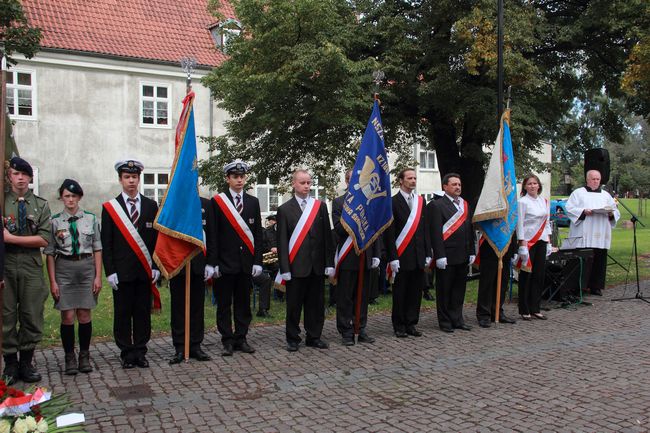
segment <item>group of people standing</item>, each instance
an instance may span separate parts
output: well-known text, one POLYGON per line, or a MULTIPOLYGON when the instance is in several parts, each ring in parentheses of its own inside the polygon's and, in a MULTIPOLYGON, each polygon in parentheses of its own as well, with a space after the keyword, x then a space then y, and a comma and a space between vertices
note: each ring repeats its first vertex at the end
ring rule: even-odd
MULTIPOLYGON (((427 204, 415 191, 417 185, 416 170, 407 167, 398 174, 399 190, 392 199, 394 221, 361 259, 349 244, 349 238, 340 221, 345 194, 335 199, 332 208, 333 233, 326 203, 309 196, 313 180, 306 170, 296 170, 290 179, 294 196, 279 207, 271 247, 262 228, 259 200, 245 192, 249 165, 237 159, 223 167, 226 189, 211 199, 201 198, 202 219, 206 242, 205 251, 192 259, 190 270, 190 357, 203 362, 211 358, 203 351, 205 286, 211 282, 217 309, 217 328, 222 340, 222 356, 256 352, 246 339, 252 318, 250 302, 252 281, 264 287, 259 316, 267 315, 272 278, 263 269, 262 253, 269 248, 278 257, 276 283, 286 287, 286 349, 298 352, 301 341, 300 318, 304 314, 305 346, 326 350, 329 344, 323 340, 325 277, 337 282, 337 328, 345 346, 375 341, 367 332, 369 270, 378 269, 383 257, 388 262, 387 273, 392 283, 392 323, 396 338, 423 335, 417 328, 427 269, 435 272, 438 325, 443 332, 470 331, 463 315, 467 268, 477 257, 469 205, 462 197, 461 176, 452 172, 442 178, 443 195, 427 204), (360 272, 364 272, 358 337, 355 341, 356 292, 360 272)), ((0 260, 6 286, 3 311, 4 374, 10 384, 16 381, 35 382, 42 379, 31 361, 43 330, 43 308, 47 295, 42 273, 41 248, 46 256, 50 292, 61 315, 61 338, 65 356, 65 374, 92 371, 89 348, 92 332, 91 310, 95 307, 102 285, 102 267, 113 293, 114 335, 124 369, 149 367, 146 355, 151 332, 151 311, 160 306, 157 284, 160 274, 152 257, 158 236, 153 224, 158 210, 157 203, 138 192, 143 164, 134 158, 116 162, 115 167, 122 190, 118 196, 103 204, 101 219, 79 206, 84 191, 77 181, 67 178, 58 190, 64 210, 52 216, 46 200, 34 195, 28 187, 34 174, 30 165, 20 157, 11 159, 8 175, 11 186, 4 203, 4 260, 0 260), (79 355, 75 350, 75 318, 78 324, 79 355)), ((516 237, 507 256, 520 266, 519 312, 524 320, 547 318, 539 310, 545 258, 550 252, 549 203, 540 197, 541 184, 536 176, 524 177, 516 237)), ((486 242, 480 246, 481 266, 477 314, 480 327, 488 327, 495 320, 496 258, 486 242)), ((185 271, 170 279, 172 340, 175 352, 169 363, 174 364, 184 360, 185 271)), ((572 195, 566 208, 576 226, 594 224, 597 213, 572 195)), ((600 192, 599 186, 587 176, 588 192, 600 192)), ((619 216, 614 206, 605 221, 615 223, 619 216)), ((601 280, 590 283, 594 294, 603 289, 601 280)), ((500 313, 500 322, 515 323, 512 319, 500 313)))

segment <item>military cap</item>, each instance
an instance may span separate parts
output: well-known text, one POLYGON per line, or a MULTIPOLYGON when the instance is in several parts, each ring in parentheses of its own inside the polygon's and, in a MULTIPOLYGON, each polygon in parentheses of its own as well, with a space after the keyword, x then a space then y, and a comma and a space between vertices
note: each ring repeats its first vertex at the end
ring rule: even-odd
POLYGON ((25 160, 21 158, 16 156, 10 160, 10 167, 15 170, 21 172, 25 173, 31 177, 33 177, 33 170, 30 164, 25 160))
POLYGON ((134 159, 126 159, 124 160, 120 160, 116 162, 114 166, 115 170, 119 173, 125 172, 126 173, 135 173, 139 174, 144 168, 143 163, 138 160, 134 159))
POLYGON ((266 217, 266 220, 270 220, 275 221, 277 220, 276 215, 277 214, 271 214, 266 217))
POLYGON ((83 196, 83 190, 79 183, 75 180, 71 179, 65 179, 61 185, 59 189, 59 196, 61 196, 64 190, 66 190, 74 194, 81 196, 83 196))
POLYGON ((250 171, 249 165, 239 159, 237 159, 223 166, 223 170, 225 175, 234 174, 245 174, 250 171))

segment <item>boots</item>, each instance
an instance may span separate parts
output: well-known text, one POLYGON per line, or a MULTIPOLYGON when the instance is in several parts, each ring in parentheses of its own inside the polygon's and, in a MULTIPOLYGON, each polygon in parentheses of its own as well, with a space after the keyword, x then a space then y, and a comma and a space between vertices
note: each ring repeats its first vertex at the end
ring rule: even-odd
POLYGON ((33 349, 31 350, 20 350, 19 369, 19 376, 24 382, 29 383, 37 382, 41 380, 41 376, 36 370, 32 363, 34 351, 33 349))
POLYGON ((65 353, 65 374, 68 375, 75 375, 77 374, 79 370, 78 368, 76 355, 74 351, 73 352, 69 352, 65 353))
POLYGON ((91 365, 90 364, 89 351, 80 351, 79 353, 79 357, 78 370, 83 373, 88 373, 93 371, 93 369, 91 365))
POLYGON ((15 384, 18 379, 19 375, 19 369, 18 358, 16 352, 11 354, 6 354, 3 356, 5 365, 3 375, 8 386, 15 384))

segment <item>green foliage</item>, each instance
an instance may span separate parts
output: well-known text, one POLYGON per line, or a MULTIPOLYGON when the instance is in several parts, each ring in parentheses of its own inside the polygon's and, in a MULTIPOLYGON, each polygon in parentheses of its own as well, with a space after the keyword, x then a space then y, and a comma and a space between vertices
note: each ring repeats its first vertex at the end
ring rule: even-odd
POLYGON ((14 52, 18 52, 29 58, 33 57, 39 49, 42 36, 40 29, 29 26, 20 1, 16 0, 0 0, 0 54, 7 56, 7 62, 14 64, 18 63, 10 57, 14 52))
POLYGON ((612 168, 610 178, 610 182, 618 193, 622 195, 628 191, 634 194, 640 193, 643 197, 647 197, 650 193, 650 127, 647 121, 636 117, 628 135, 620 142, 610 142, 605 145, 610 153, 611 164, 612 168))

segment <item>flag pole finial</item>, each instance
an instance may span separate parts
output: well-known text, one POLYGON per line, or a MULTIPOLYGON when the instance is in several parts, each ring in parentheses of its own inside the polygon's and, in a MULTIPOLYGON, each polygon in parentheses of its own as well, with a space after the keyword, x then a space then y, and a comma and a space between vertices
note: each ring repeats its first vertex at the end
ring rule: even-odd
POLYGON ((381 84, 385 78, 385 74, 382 70, 377 70, 372 73, 373 81, 375 84, 375 90, 373 94, 373 96, 374 100, 378 102, 378 104, 380 104, 379 93, 379 89, 381 85, 381 84))
POLYGON ((185 57, 180 60, 181 67, 187 76, 186 83, 186 93, 190 94, 191 90, 191 75, 197 64, 196 58, 190 57, 185 57))

